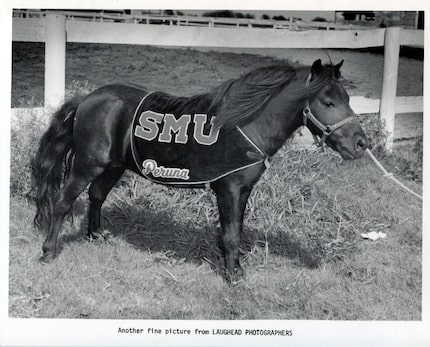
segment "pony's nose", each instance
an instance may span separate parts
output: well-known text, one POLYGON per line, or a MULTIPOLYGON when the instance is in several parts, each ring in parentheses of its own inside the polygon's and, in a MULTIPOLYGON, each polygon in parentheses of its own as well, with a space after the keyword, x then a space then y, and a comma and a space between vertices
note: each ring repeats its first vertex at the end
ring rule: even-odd
POLYGON ((362 153, 363 151, 367 149, 368 145, 368 141, 366 137, 361 136, 359 136, 355 143, 355 147, 354 147, 356 152, 358 153, 362 153))

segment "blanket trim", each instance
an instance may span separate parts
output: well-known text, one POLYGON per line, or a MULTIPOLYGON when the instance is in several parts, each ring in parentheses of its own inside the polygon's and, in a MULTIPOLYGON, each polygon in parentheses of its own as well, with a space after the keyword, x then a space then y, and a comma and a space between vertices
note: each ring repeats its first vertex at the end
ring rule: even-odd
POLYGON ((130 138, 130 144, 133 157, 136 165, 143 177, 153 182, 165 185, 179 185, 183 186, 202 185, 206 186, 213 182, 214 182, 233 173, 259 164, 264 163, 265 167, 268 168, 268 155, 262 150, 245 134, 241 128, 237 126, 238 130, 242 135, 264 158, 253 163, 231 170, 212 179, 198 182, 167 182, 158 180, 143 173, 139 168, 140 167, 134 151, 133 140, 134 133, 133 132, 133 126, 135 122, 136 117, 139 110, 144 101, 155 92, 150 92, 144 96, 139 103, 136 108, 131 125, 130 138))
POLYGON ((254 146, 260 154, 262 154, 265 158, 266 160, 269 156, 266 153, 255 144, 244 132, 239 126, 236 126, 236 127, 238 130, 246 140, 254 146))

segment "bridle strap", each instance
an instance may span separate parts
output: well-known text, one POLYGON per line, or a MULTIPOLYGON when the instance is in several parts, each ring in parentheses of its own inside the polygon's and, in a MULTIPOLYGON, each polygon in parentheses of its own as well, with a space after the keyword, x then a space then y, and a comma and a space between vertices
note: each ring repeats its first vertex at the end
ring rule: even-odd
MULTIPOLYGON (((310 108, 309 99, 306 99, 305 104, 303 111, 303 125, 307 127, 308 120, 320 130, 322 134, 320 138, 319 145, 324 151, 324 144, 329 136, 336 130, 345 125, 353 121, 355 118, 354 116, 350 116, 334 124, 330 125, 325 125, 318 120, 313 114, 310 108)), ((311 73, 309 75, 306 82, 306 86, 308 86, 311 78, 311 73)), ((318 143, 317 136, 313 134, 314 138, 318 143)))

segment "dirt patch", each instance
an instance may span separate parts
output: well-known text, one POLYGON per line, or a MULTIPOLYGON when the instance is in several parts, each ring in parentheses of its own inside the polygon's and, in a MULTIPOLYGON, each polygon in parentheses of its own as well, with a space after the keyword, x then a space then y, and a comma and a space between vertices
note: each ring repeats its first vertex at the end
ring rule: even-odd
MULTIPOLYGON (((276 58, 256 56, 249 54, 243 54, 212 52, 201 52, 189 49, 181 50, 144 46, 96 44, 84 44, 68 43, 66 57, 66 89, 73 89, 77 81, 86 81, 93 89, 109 83, 120 82, 127 82, 140 84, 151 90, 161 90, 176 95, 193 95, 210 89, 229 79, 236 78, 244 73, 259 67, 279 62, 276 58)), ((44 44, 14 42, 13 48, 12 107, 23 105, 40 105, 43 101, 44 71, 44 44)))
MULTIPOLYGON (((230 49, 226 48, 177 49, 146 46, 68 43, 66 55, 66 89, 72 89, 75 81, 86 81, 95 88, 111 82, 131 82, 141 84, 152 90, 161 90, 177 95, 190 95, 208 90, 231 78, 235 78, 255 68, 279 62, 288 62, 299 65, 309 65, 318 58, 328 63, 330 57, 333 63, 345 59, 342 71, 344 84, 350 95, 359 95, 374 98, 380 98, 382 82, 383 56, 379 54, 349 50, 291 49, 230 49)), ((41 104, 43 100, 44 70, 44 45, 40 43, 13 42, 12 107, 28 104, 41 104)), ((401 57, 399 66, 398 95, 406 96, 423 95, 423 61, 401 57)))
MULTIPOLYGON (((165 48, 150 46, 68 43, 66 55, 66 89, 68 97, 77 93, 85 94, 105 84, 119 82, 124 82, 141 84, 150 90, 160 90, 176 95, 188 96, 207 91, 225 81, 239 76, 256 68, 282 62, 287 62, 293 65, 311 65, 314 60, 321 59, 325 62, 331 61, 336 63, 343 59, 342 82, 350 96, 363 96, 371 98, 380 98, 382 86, 383 54, 353 50, 287 49, 249 49, 207 48, 192 49, 186 48, 165 48)), ((44 92, 44 43, 13 42, 12 107, 43 106, 44 92)), ((405 57, 400 57, 397 95, 402 96, 416 96, 423 95, 423 61, 405 57)), ((396 120, 396 138, 408 138, 422 135, 422 114, 414 114, 410 116, 400 115, 396 120)), ((305 141, 311 142, 309 135, 305 141)))
MULTIPOLYGON (((382 86, 383 68, 383 55, 375 53, 354 50, 312 49, 241 49, 217 48, 216 51, 255 54, 263 56, 267 56, 304 65, 311 65, 314 60, 321 59, 327 63, 331 60, 334 64, 344 59, 342 74, 345 80, 344 84, 350 95, 357 95, 372 98, 380 98, 382 86)), ((423 95, 423 61, 416 59, 404 57, 400 57, 399 64, 398 86, 397 93, 398 96, 416 96, 423 95)), ((199 50, 209 51, 214 49, 199 48, 199 50)))

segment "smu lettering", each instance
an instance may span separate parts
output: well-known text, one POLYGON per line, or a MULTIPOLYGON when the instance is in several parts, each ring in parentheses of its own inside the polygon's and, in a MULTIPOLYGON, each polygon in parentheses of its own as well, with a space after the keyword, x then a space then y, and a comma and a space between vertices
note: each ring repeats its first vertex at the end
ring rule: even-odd
MULTIPOLYGON (((172 142, 172 140, 176 143, 185 144, 189 141, 188 128, 191 121, 191 115, 181 115, 177 120, 173 114, 163 114, 148 110, 142 113, 139 118, 139 125, 136 126, 134 135, 147 141, 151 141, 158 137, 158 141, 168 143, 172 142), (161 132, 158 124, 162 124, 161 132)), ((195 114, 193 119, 194 127, 193 136, 197 143, 204 145, 211 145, 217 142, 219 134, 219 128, 214 128, 215 117, 211 117, 209 134, 204 134, 204 127, 207 122, 207 114, 195 114)))

